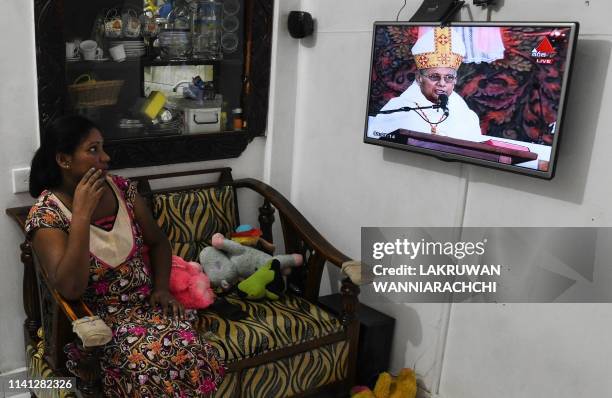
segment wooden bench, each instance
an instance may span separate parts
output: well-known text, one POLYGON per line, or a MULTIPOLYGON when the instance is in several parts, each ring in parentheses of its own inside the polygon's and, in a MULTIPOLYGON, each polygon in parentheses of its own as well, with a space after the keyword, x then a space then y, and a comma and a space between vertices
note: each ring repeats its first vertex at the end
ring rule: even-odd
MULTIPOLYGON (((261 198, 258 220, 265 239, 273 243, 273 222, 278 211, 286 253, 301 253, 304 257, 304 266, 294 270, 289 282, 294 289, 278 301, 244 301, 230 294, 225 298, 248 314, 247 320, 231 321, 209 310, 199 310, 198 328, 205 338, 218 348, 228 367, 228 374, 214 397, 291 397, 320 396, 325 390, 343 397, 354 383, 356 372, 359 326, 355 313, 358 303, 359 288, 345 277, 341 288, 343 311, 337 316, 325 311, 318 301, 321 278, 326 262, 339 267, 349 259, 326 240, 299 212, 291 203, 272 187, 255 179, 233 180, 230 168, 214 169, 134 177, 140 193, 146 200, 159 224, 169 237, 175 253, 193 261, 214 232, 227 233, 240 224, 238 192, 253 191, 261 198), (196 178, 197 182, 169 188, 153 189, 154 182, 196 178), (194 236, 185 236, 185 231, 197 230, 194 236), (284 328, 277 327, 279 316, 283 321, 284 328), (176 222, 185 224, 177 228, 176 222), (203 213, 208 216, 198 220, 203 213)), ((87 308, 83 302, 65 300, 51 288, 28 240, 21 244, 21 260, 24 265, 23 298, 25 313, 24 333, 28 373, 33 377, 70 376, 65 367, 64 345, 78 339, 71 329, 72 318, 87 315, 87 308)), ((99 348, 90 348, 79 365, 78 387, 83 396, 100 396, 99 348)), ((7 214, 23 229, 29 207, 6 209, 7 214)))

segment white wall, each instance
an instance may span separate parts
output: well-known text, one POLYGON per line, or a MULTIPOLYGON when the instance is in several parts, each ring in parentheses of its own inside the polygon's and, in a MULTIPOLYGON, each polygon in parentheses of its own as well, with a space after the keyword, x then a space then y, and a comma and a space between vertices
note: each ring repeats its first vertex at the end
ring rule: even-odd
MULTIPOLYGON (((0 16, 1 35, 0 52, 2 59, 0 67, 0 139, 2 143, 0 151, 0 204, 3 209, 24 203, 27 199, 25 195, 16 196, 12 194, 10 169, 16 166, 26 166, 29 162, 37 143, 38 126, 36 110, 36 78, 34 56, 33 2, 16 0, 3 2, 4 9, 0 16)), ((1 215, 0 220, 0 229, 2 233, 0 241, 0 249, 2 253, 0 287, 1 316, 0 329, 0 373, 23 366, 23 337, 22 326, 24 317, 21 294, 22 266, 19 260, 19 244, 23 239, 17 234, 18 229, 6 215, 1 215)))
MULTIPOLYGON (((465 188, 462 167, 420 155, 408 156, 403 152, 362 144, 362 135, 365 113, 373 21, 394 19, 401 3, 396 1, 330 1, 302 1, 302 7, 317 19, 316 36, 300 46, 298 90, 294 155, 292 199, 308 218, 350 256, 358 258, 360 254, 360 226, 451 226, 460 224, 463 201, 448 198, 462 198, 465 188)), ((428 386, 436 385, 441 363, 435 359, 440 356, 443 345, 447 305, 434 304, 408 305, 385 305, 369 303, 374 307, 394 316, 398 322, 393 344, 392 370, 414 365, 428 386)), ((411 2, 402 15, 411 15, 418 5, 411 2)))
POLYGON ((272 54, 272 66, 271 73, 273 77, 270 89, 273 94, 270 99, 266 153, 264 161, 264 178, 283 194, 288 195, 291 189, 295 122, 297 80, 298 82, 298 53, 299 47, 295 45, 295 40, 289 36, 286 22, 290 11, 299 9, 300 0, 286 0, 275 3, 274 35, 272 54))
MULTIPOLYGON (((609 111, 612 100, 612 66, 610 59, 612 44, 612 31, 604 16, 612 12, 612 3, 601 1, 581 2, 533 2, 513 0, 492 17, 499 20, 518 19, 520 7, 530 8, 530 20, 578 20, 581 25, 565 128, 556 177, 550 183, 473 167, 469 169, 470 180, 465 219, 465 226, 612 226, 611 187, 609 183, 609 149, 612 144, 609 132, 612 116, 609 111)), ((461 398, 492 397, 596 397, 609 396, 612 389, 612 380, 605 374, 612 352, 608 331, 612 325, 609 304, 550 304, 476 305, 453 305, 444 363, 441 390, 442 396, 461 398)), ((609 261, 605 261, 596 269, 598 280, 610 278, 609 261)))
MULTIPOLYGON (((612 10, 612 4, 603 0, 579 1, 509 1, 491 15, 493 20, 578 20, 581 24, 581 33, 571 98, 557 176, 551 182, 454 163, 447 163, 425 156, 361 144, 366 104, 372 22, 378 20, 393 20, 403 1, 335 0, 302 0, 302 9, 311 12, 317 20, 316 36, 299 43, 295 133, 293 154, 291 198, 309 219, 349 255, 359 258, 360 226, 532 226, 609 225, 612 212, 608 179, 608 160, 610 113, 605 111, 612 104, 609 62, 612 30, 605 20, 612 10)), ((603 315, 607 306, 581 305, 391 305, 371 304, 376 308, 394 315, 398 323, 393 343, 392 370, 415 365, 429 389, 438 390, 442 396, 479 398, 608 396, 612 384, 602 371, 612 351, 607 332, 612 325, 610 318, 603 315), (445 321, 450 310, 450 324, 447 332, 445 321)), ((422 2, 410 0, 400 19, 407 20, 422 2)), ((472 6, 470 12, 476 20, 485 20, 486 13, 472 6)), ((464 8, 461 18, 468 21, 469 13, 464 8)))

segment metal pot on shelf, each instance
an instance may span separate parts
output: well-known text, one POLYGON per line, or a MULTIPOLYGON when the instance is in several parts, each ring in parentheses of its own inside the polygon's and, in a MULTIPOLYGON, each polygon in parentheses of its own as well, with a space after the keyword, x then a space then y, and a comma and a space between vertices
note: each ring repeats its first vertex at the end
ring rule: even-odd
POLYGON ((158 39, 161 58, 168 60, 186 60, 190 58, 192 54, 192 32, 193 12, 190 5, 186 2, 177 0, 173 8, 168 15, 166 20, 157 20, 161 24, 158 39))
POLYGON ((169 30, 162 30, 158 37, 161 58, 169 60, 186 60, 190 58, 192 49, 192 41, 191 32, 187 30, 167 29, 169 30))

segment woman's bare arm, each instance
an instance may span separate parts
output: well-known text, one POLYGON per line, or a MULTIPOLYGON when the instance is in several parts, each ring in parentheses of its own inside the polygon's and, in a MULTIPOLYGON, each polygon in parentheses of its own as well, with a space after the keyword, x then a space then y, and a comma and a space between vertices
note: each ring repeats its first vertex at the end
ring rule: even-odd
POLYGON ((48 276, 53 287, 64 297, 69 300, 75 300, 81 297, 87 287, 89 272, 89 240, 90 234, 89 230, 92 215, 98 204, 104 189, 104 180, 101 169, 96 171, 92 167, 83 177, 76 187, 73 198, 72 217, 68 234, 57 228, 41 228, 35 231, 32 242, 35 252, 48 276))
POLYGON ((149 248, 150 259, 153 272, 154 272, 154 288, 159 289, 168 290, 170 266, 171 264, 171 248, 168 239, 157 225, 143 199, 140 195, 136 194, 134 205, 134 211, 136 222, 141 226, 144 242, 149 248))
POLYGON ((134 210, 136 221, 141 226, 144 242, 149 248, 149 256, 154 280, 153 291, 150 298, 151 305, 160 305, 165 316, 170 308, 175 317, 184 317, 184 309, 182 305, 172 297, 169 291, 169 281, 171 266, 171 261, 172 251, 167 237, 161 230, 153 218, 149 209, 144 200, 140 195, 136 194, 134 205, 134 210))
POLYGON ((34 250, 53 287, 65 298, 69 300, 75 300, 80 298, 87 287, 89 274, 89 222, 76 220, 73 216, 69 235, 57 228, 40 228, 34 234, 32 242, 34 250))

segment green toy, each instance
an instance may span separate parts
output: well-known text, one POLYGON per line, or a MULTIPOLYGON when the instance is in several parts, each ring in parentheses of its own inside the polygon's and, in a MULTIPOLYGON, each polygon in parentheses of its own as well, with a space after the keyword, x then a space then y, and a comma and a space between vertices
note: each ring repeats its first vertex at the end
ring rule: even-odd
POLYGON ((278 300, 280 296, 285 290, 285 282, 282 275, 280 261, 273 259, 261 267, 253 274, 248 278, 238 284, 238 295, 242 298, 254 300, 258 300, 265 297, 272 300, 278 300))
POLYGON ((240 244, 224 237, 221 233, 217 233, 212 236, 212 247, 207 247, 203 249, 199 256, 199 260, 213 287, 220 287, 227 291, 242 279, 246 279, 252 275, 260 268, 270 262, 270 260, 275 259, 279 261, 280 270, 283 275, 289 274, 292 267, 299 266, 303 263, 303 258, 300 254, 280 255, 272 256, 259 250, 246 246, 240 244))

